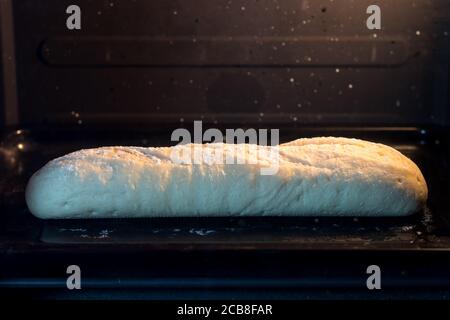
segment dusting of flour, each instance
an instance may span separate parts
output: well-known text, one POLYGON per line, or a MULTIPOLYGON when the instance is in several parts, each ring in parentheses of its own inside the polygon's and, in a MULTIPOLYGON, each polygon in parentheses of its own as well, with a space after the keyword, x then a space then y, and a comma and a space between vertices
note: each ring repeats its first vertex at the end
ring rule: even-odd
MULTIPOLYGON (((226 153, 232 147, 243 164, 216 164, 210 159, 202 164, 176 164, 171 158, 172 147, 154 148, 132 147, 109 147, 81 150, 51 161, 30 179, 26 192, 27 203, 32 213, 41 218, 85 218, 199 216, 399 216, 411 214, 423 207, 428 193, 425 179, 416 165, 409 159, 394 149, 384 145, 361 140, 344 138, 324 137, 308 139, 298 139, 276 147, 279 155, 279 171, 273 175, 260 175, 260 169, 272 161, 267 152, 259 153, 260 149, 266 150, 275 147, 252 145, 224 145, 226 153)), ((189 143, 182 148, 199 147, 207 151, 217 148, 217 144, 194 145, 189 143)))

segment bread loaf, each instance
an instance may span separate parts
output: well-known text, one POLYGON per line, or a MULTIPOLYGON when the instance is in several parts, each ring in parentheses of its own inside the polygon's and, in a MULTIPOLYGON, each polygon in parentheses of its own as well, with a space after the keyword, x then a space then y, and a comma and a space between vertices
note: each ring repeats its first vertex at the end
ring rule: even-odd
POLYGON ((391 147, 361 140, 344 138, 323 137, 323 138, 300 139, 274 147, 243 144, 235 145, 218 144, 186 145, 177 147, 187 150, 196 147, 206 152, 222 147, 225 154, 234 150, 241 164, 223 164, 211 162, 205 156, 201 164, 177 163, 171 156, 174 147, 151 148, 137 147, 105 147, 77 151, 51 161, 31 177, 26 190, 26 201, 30 210, 35 216, 45 219, 76 218, 176 217, 251 216, 405 216, 420 210, 425 204, 427 197, 427 185, 421 172, 412 161, 391 147), (261 151, 277 151, 278 171, 271 175, 261 175, 261 168, 268 166, 273 159, 261 151))

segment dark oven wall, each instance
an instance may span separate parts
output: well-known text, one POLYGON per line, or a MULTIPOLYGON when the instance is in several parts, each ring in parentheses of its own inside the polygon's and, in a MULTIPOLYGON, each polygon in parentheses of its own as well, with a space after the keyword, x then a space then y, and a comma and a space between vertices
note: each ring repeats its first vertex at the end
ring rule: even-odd
POLYGON ((351 1, 264 0, 256 1, 195 0, 185 1, 128 1, 122 0, 100 1, 78 0, 77 4, 81 9, 81 30, 69 30, 66 26, 66 9, 74 1, 48 0, 13 0, 20 121, 25 124, 46 124, 61 123, 84 124, 106 122, 124 123, 185 122, 197 119, 214 122, 282 123, 287 124, 448 124, 449 30, 450 6, 448 0, 351 1), (375 3, 381 7, 381 30, 370 30, 366 27, 367 7, 375 3))
MULTIPOLYGON (((4 54, 0 55, 0 130, 2 130, 3 129, 5 125, 5 121, 4 117, 5 113, 5 108, 4 87, 4 77, 3 66, 4 62, 3 55, 4 54)), ((2 39, 3 39, 2 33, 4 32, 4 28, 1 22, 2 20, 3 22, 2 15, 2 8, 0 5, 0 52, 4 53, 3 52, 3 43, 2 39)))
POLYGON ((19 123, 18 115, 16 71, 15 66, 15 54, 13 17, 12 6, 12 0, 4 0, 0 2, 0 47, 1 51, 0 60, 0 129, 3 129, 7 125, 15 126, 19 123))
MULTIPOLYGON (((3 62, 4 61, 0 60, 0 129, 3 129, 5 125, 4 117, 5 109, 4 89, 3 74, 3 62)), ((1 42, 1 28, 0 31, 0 52, 3 52, 1 42)))

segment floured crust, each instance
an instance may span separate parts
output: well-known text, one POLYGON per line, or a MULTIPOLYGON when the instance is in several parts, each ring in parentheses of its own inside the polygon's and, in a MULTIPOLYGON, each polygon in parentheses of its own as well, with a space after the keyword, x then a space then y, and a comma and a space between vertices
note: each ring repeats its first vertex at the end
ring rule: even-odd
POLYGON ((422 208, 427 198, 427 187, 423 175, 413 162, 394 149, 384 145, 356 139, 323 137, 308 139, 299 139, 274 147, 251 145, 230 145, 222 144, 186 145, 180 148, 191 149, 198 147, 207 152, 223 146, 225 155, 235 149, 237 157, 245 164, 214 164, 205 158, 203 164, 176 164, 170 156, 174 148, 110 147, 81 150, 53 160, 33 175, 26 189, 26 200, 31 212, 39 218, 99 218, 124 217, 200 216, 402 216, 414 213, 422 208), (271 175, 261 175, 261 168, 271 165, 274 160, 270 152, 261 151, 279 151, 278 173, 271 175))

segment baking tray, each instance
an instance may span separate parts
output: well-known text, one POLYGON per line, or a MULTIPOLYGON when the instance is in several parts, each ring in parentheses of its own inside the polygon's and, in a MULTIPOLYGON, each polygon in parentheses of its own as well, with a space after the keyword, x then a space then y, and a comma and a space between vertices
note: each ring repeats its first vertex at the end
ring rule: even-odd
POLYGON ((423 172, 428 183, 430 196, 427 209, 410 217, 386 218, 294 218, 290 217, 238 218, 166 218, 132 219, 68 220, 46 221, 34 218, 27 209, 24 199, 24 190, 29 177, 49 160, 78 149, 108 145, 124 145, 157 146, 172 144, 168 129, 157 131, 133 130, 83 129, 73 128, 46 130, 15 130, 4 134, 0 169, 1 213, 1 234, 9 240, 36 242, 48 246, 71 244, 89 245, 146 244, 156 248, 194 246, 213 248, 231 247, 266 248, 294 247, 322 249, 347 248, 450 248, 450 201, 448 197, 450 185, 450 160, 445 139, 431 129, 407 127, 369 128, 329 128, 293 128, 281 130, 281 142, 301 137, 334 135, 362 138, 391 145, 416 162, 423 172))
MULTIPOLYGON (((420 276, 410 283, 421 284, 450 285, 450 275, 445 263, 448 259, 446 252, 450 249, 450 162, 447 132, 437 128, 395 127, 317 127, 287 128, 280 130, 281 142, 301 137, 324 136, 343 136, 361 138, 391 145, 415 161, 423 172, 429 187, 429 201, 425 210, 409 217, 385 218, 306 218, 284 217, 178 218, 71 220, 40 220, 30 214, 24 200, 24 189, 31 174, 51 159, 81 148, 114 145, 158 146, 170 144, 170 128, 142 128, 126 129, 65 127, 65 128, 12 130, 3 134, 0 174, 1 207, 0 230, 0 250, 3 275, 0 279, 0 286, 50 287, 60 285, 62 280, 53 280, 55 273, 64 276, 57 267, 75 260, 91 267, 91 287, 138 287, 143 286, 160 287, 174 282, 191 286, 195 283, 203 287, 231 283, 230 278, 223 279, 224 274, 234 277, 239 274, 238 284, 251 286, 270 285, 291 286, 298 283, 299 270, 309 270, 308 276, 299 282, 311 286, 323 284, 323 274, 330 275, 330 266, 342 265, 336 269, 341 275, 356 269, 360 270, 366 262, 376 260, 385 264, 402 260, 403 267, 390 266, 400 274, 409 266, 423 276, 420 265, 434 266, 433 272, 426 274, 427 280, 420 276), (205 283, 196 281, 199 275, 210 280, 205 283), (35 266, 32 272, 27 268, 31 263, 35 266), (354 253, 365 253, 357 258, 354 253), (420 257, 425 253, 431 253, 425 258, 420 257), (182 262, 183 268, 179 268, 178 261, 182 262)), ((363 282, 344 275, 334 285, 343 284, 348 287, 363 282)))

